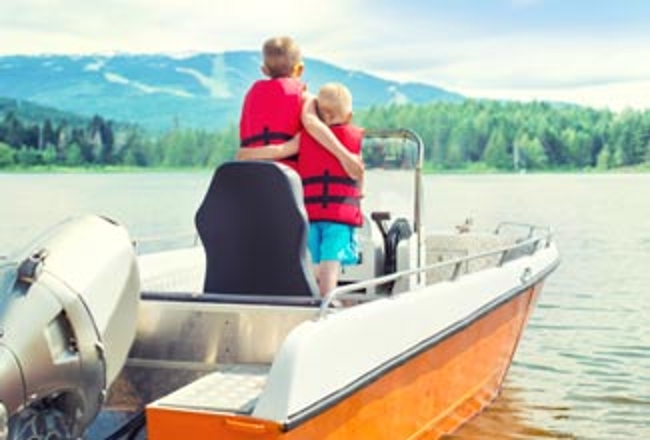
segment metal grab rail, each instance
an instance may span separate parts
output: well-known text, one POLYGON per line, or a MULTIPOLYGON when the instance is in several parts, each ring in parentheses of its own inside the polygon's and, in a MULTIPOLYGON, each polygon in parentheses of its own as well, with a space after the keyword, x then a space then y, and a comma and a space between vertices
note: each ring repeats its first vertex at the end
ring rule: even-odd
POLYGON ((197 232, 192 232, 188 231, 188 232, 173 234, 175 235, 155 236, 153 235, 140 237, 132 239, 133 245, 138 252, 144 247, 153 245, 152 244, 176 242, 176 241, 187 240, 193 246, 199 245, 199 237, 197 232))
MULTIPOLYGON (((552 235, 549 227, 547 234, 529 238, 513 245, 498 248, 488 251, 457 258, 442 262, 435 263, 430 265, 398 272, 359 282, 338 287, 332 290, 326 295, 321 303, 318 318, 320 319, 326 316, 333 301, 345 294, 354 292, 356 290, 376 286, 410 276, 416 275, 430 270, 443 268, 453 266, 452 274, 448 277, 448 281, 454 281, 459 277, 461 270, 461 266, 467 262, 501 254, 496 267, 501 267, 507 260, 507 254, 517 250, 522 250, 524 255, 532 255, 540 249, 550 246, 552 235)), ((361 294, 360 298, 367 298, 371 300, 376 298, 361 294)))
POLYGON ((517 227, 521 228, 528 229, 528 238, 532 237, 534 232, 537 230, 544 231, 548 236, 550 238, 552 232, 550 227, 548 226, 535 225, 521 222, 507 221, 503 221, 498 224, 494 232, 496 235, 500 234, 505 227, 517 227))

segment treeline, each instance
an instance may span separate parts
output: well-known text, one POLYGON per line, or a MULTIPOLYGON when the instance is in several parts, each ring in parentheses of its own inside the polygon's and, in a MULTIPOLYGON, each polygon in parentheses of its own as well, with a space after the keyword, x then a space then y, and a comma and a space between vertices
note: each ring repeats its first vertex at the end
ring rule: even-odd
MULTIPOLYGON (((425 160, 428 167, 440 169, 462 169, 485 167, 504 170, 521 169, 537 170, 556 169, 608 169, 650 163, 650 112, 628 110, 620 113, 567 105, 554 105, 540 102, 528 103, 468 100, 461 103, 436 103, 425 105, 398 105, 369 108, 355 115, 356 124, 370 128, 411 128, 421 136, 425 145, 425 160)), ((46 119, 39 121, 17 116, 15 111, 7 111, 0 122, 0 168, 39 165, 89 166, 104 165, 122 165, 144 167, 210 167, 232 158, 239 143, 235 125, 216 132, 177 127, 165 133, 153 135, 133 125, 119 124, 96 116, 82 123, 46 119)))
POLYGON ((619 113, 569 105, 554 105, 542 102, 525 103, 471 100, 460 103, 439 103, 427 105, 398 105, 386 107, 375 107, 359 114, 356 120, 360 125, 368 127, 407 127, 416 131, 422 138, 425 145, 425 161, 429 167, 453 169, 481 166, 505 170, 516 168, 538 170, 563 168, 568 169, 598 168, 603 169, 632 166, 650 162, 650 112, 627 110, 619 113))
POLYGON ((72 123, 66 120, 54 121, 46 117, 43 122, 32 121, 9 110, 0 123, 0 168, 58 165, 73 167, 118 165, 142 167, 193 167, 210 166, 233 157, 237 142, 237 133, 234 127, 215 133, 202 130, 175 129, 163 134, 151 134, 134 125, 118 124, 96 115, 85 123, 76 122, 72 123))

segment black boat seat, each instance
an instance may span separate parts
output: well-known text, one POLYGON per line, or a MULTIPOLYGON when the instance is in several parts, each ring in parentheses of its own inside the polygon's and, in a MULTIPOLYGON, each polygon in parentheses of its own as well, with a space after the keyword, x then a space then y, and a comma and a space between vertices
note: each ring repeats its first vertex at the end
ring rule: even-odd
POLYGON ((307 249, 308 222, 304 206, 301 181, 297 173, 288 167, 274 162, 256 161, 238 161, 224 163, 215 172, 204 199, 195 216, 195 223, 206 254, 206 270, 204 282, 204 292, 228 294, 285 295, 319 297, 318 288, 311 270, 307 249))

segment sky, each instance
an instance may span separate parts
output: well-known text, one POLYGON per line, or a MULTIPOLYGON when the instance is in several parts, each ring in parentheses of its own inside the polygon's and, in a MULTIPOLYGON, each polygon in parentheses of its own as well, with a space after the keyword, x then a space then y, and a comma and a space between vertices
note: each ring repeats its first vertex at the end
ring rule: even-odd
POLYGON ((259 50, 263 41, 272 35, 291 35, 301 45, 304 56, 397 81, 415 81, 442 87, 469 97, 498 99, 562 101, 618 111, 625 109, 650 109, 650 0, 255 0, 10 0, 0 0, 0 55, 19 54, 156 53, 221 52, 232 50, 259 50))

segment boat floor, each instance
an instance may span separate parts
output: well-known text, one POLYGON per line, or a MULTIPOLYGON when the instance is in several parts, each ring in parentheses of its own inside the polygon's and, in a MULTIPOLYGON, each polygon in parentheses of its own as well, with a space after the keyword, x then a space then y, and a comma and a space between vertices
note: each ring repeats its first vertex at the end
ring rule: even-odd
POLYGON ((247 364, 231 364, 229 365, 220 365, 218 369, 158 400, 155 405, 162 407, 184 408, 194 410, 233 412, 243 414, 250 414, 254 408, 258 398, 265 384, 271 365, 247 364))

